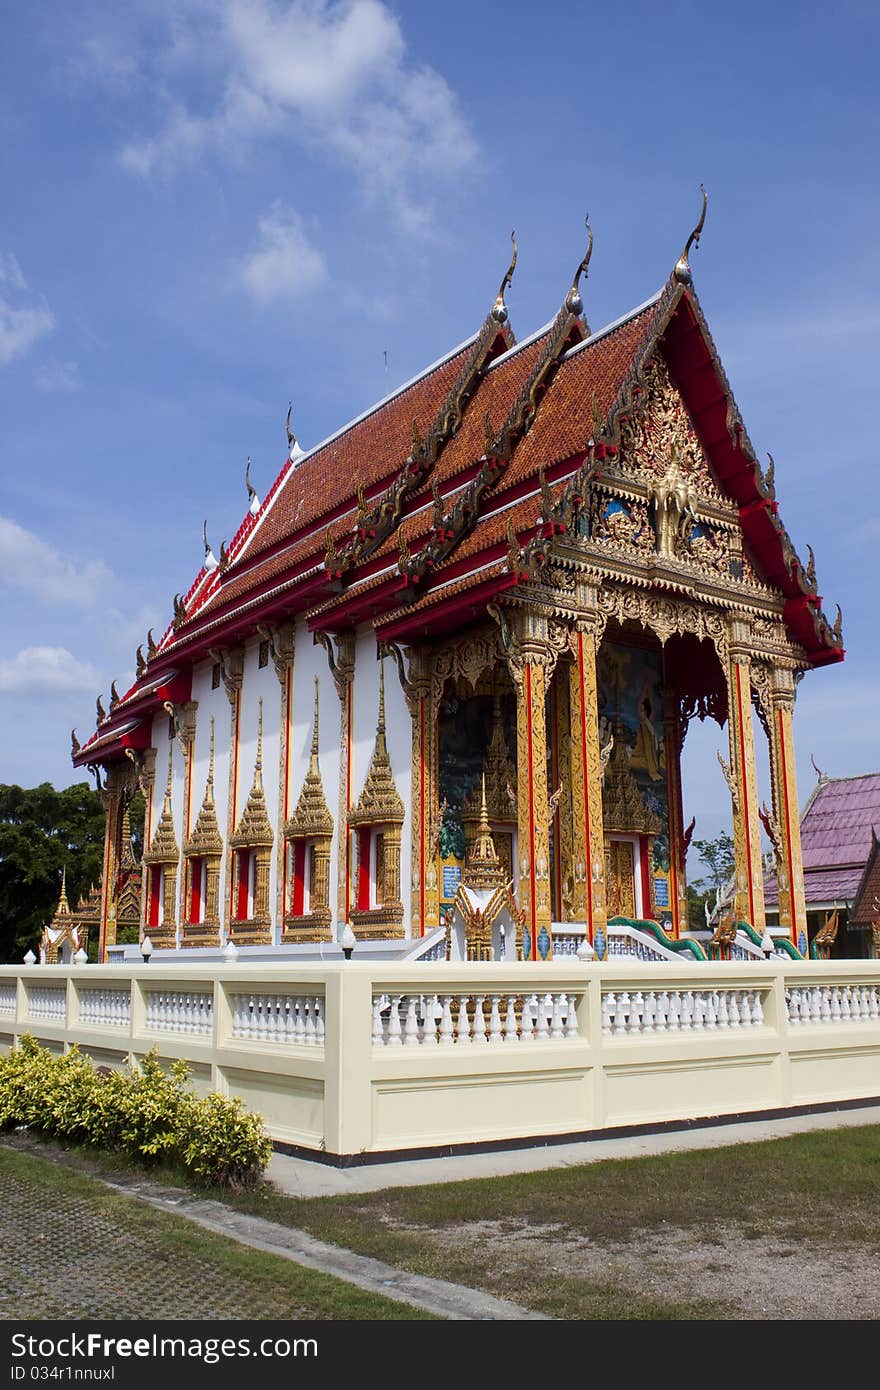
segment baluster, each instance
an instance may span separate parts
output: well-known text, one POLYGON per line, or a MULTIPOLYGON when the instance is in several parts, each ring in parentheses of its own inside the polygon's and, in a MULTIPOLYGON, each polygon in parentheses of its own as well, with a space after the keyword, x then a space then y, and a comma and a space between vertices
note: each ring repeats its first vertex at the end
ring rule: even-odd
POLYGON ((829 1024, 832 1020, 831 995, 828 987, 822 987, 819 991, 821 998, 821 1021, 829 1024))
POLYGON ((657 999, 657 1007, 655 1019, 655 1031, 667 1031, 668 1025, 670 1002, 670 997, 668 991, 662 990, 657 999))
POLYGON ((442 1001, 442 1010, 440 1028, 440 1036, 439 1040, 440 1044, 450 1044, 454 1043, 453 1022, 451 1004, 451 996, 444 995, 442 1001))
POLYGON ((809 991, 810 999, 810 1023, 817 1024, 821 1022, 822 1014, 822 992, 818 987, 814 987, 809 991))
POLYGON ((402 1029, 400 1017, 400 996, 391 996, 387 1036, 387 1046, 402 1046, 402 1029))
POLYGON ((552 998, 552 1004, 551 1027, 550 1036, 552 1040, 562 1040, 564 1036, 562 1021, 563 1016, 562 1001, 564 996, 556 993, 552 998))
POLYGON ((841 1019, 846 1022, 851 1021, 852 1017, 851 995, 849 986, 844 986, 841 990, 841 1019))
POLYGON ((751 1004, 751 996, 749 991, 743 990, 739 995, 740 1018, 742 1026, 751 1026, 752 1021, 751 1004))
POLYGON ((578 1037, 579 1033, 577 1016, 576 997, 569 994, 567 1002, 567 1013, 564 1033, 566 1038, 571 1038, 578 1037))
POLYGON ((403 1045, 410 1046, 418 1044, 419 1040, 419 1035, 416 1005, 416 999, 414 995, 407 996, 406 1010, 403 1034, 403 1045))
POLYGON ((759 991, 755 991, 752 1000, 752 1022, 753 1026, 762 1026, 764 1022, 762 995, 759 991))
POLYGON ((468 1008, 470 995, 460 995, 456 1034, 458 1043, 467 1044, 471 1043, 471 1026, 468 1008))
POLYGON ((729 1014, 728 993, 727 989, 719 991, 718 1006, 718 1023, 719 1027, 728 1027, 730 1021, 729 1014))
POLYGON ((868 989, 868 1000, 869 1018, 874 1021, 878 1016, 878 1006, 877 989, 875 985, 868 989))
POLYGON ((500 1008, 500 996, 496 994, 491 996, 491 1006, 489 1030, 489 1043, 500 1043, 503 1041, 500 1008))
POLYGON ((614 1025, 614 1034, 623 1034, 626 1030, 627 1020, 630 1012, 631 1002, 629 994, 626 991, 619 995, 614 1025))
POLYGON ((653 990, 648 992, 646 996, 642 1018, 642 1031, 648 1033, 655 1031, 655 1025, 657 1001, 655 992, 653 990))
POLYGON ((694 995, 692 1022, 692 1026, 697 1029, 705 1027, 706 1009, 706 999, 703 993, 699 992, 694 995))
POLYGON ((438 997, 435 993, 428 1001, 425 1007, 421 1041, 428 1045, 438 1045, 437 1028, 437 1020, 439 1012, 439 1004, 438 997))
POLYGON ((799 1008, 799 1015, 801 1023, 805 1025, 809 1024, 810 1020, 810 991, 807 987, 800 991, 799 1008))
POLYGON ((729 1023, 731 1027, 740 1027, 740 1015, 737 991, 730 991, 728 1011, 729 1023))
POLYGON ((687 990, 682 992, 682 999, 680 1021, 680 1025, 683 1030, 688 1030, 693 1028, 694 1024, 694 995, 692 990, 687 990))
POLYGON ((305 1041, 305 1022, 303 1010, 303 1001, 301 996, 291 996, 291 1005, 294 1011, 293 1035, 295 1044, 300 1045, 304 1045, 305 1041))
POLYGON ((831 988, 831 995, 830 1010, 832 1022, 837 1023, 841 1021, 842 1014, 841 1009, 840 992, 837 986, 831 988))
POLYGON ((265 1043, 269 1030, 269 1023, 267 1015, 267 1006, 270 1002, 265 995, 257 995, 256 1000, 255 1033, 257 1041, 265 1043))
POLYGON ((506 998, 506 1007, 504 1027, 506 1043, 516 1044, 520 1041, 517 1024, 516 1011, 516 1003, 517 995, 509 994, 506 998))
POLYGON ((323 1048, 325 1044, 325 1033, 324 1002, 322 996, 315 996, 313 1000, 314 1004, 315 1018, 315 1045, 320 1048, 323 1048))
POLYGON ((609 992, 602 995, 602 1030, 603 1034, 612 1034, 616 1011, 616 997, 613 992, 609 992))
POLYGON ((473 1034, 472 1041, 476 1044, 487 1044, 486 1027, 486 1021, 484 1011, 484 1004, 485 996, 481 995, 475 997, 475 1006, 473 1020, 473 1034))
POLYGON ((642 991, 637 991, 632 998, 632 1006, 629 1023, 628 1031, 635 1033, 641 1033, 643 1028, 644 1006, 644 997, 642 991))
POLYGON ((718 1004, 718 996, 716 991, 708 991, 706 1002, 705 1027, 709 1029, 717 1028, 718 1024, 717 1010, 718 1004))
POLYGON ((534 1041, 537 1035, 536 1023, 538 1015, 538 998, 536 993, 532 993, 523 1003, 522 1028, 521 1040, 525 1042, 534 1041))

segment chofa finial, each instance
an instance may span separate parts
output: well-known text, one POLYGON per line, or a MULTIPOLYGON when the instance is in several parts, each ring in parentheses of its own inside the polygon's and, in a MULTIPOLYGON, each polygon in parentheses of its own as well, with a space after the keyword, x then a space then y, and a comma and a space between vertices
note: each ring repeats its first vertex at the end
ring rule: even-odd
POLYGON ((218 566, 218 562, 213 552, 207 537, 207 522, 205 518, 203 525, 204 558, 203 567, 207 573, 213 572, 218 566))
POLYGON ((494 319, 501 324, 506 323, 508 319, 508 312, 504 298, 506 288, 511 284, 513 275, 517 262, 518 248, 514 230, 511 230, 511 238, 513 249, 512 258, 508 268, 503 278, 494 304, 491 312, 494 319))
POLYGON ((708 202, 706 190, 701 182, 700 187, 702 195, 702 207, 699 221, 687 240, 684 250, 674 269, 674 276, 680 283, 688 285, 692 283, 692 278, 689 263, 689 254, 693 246, 699 246, 700 236, 704 226, 708 202))
POLYGON ((258 512, 260 508, 260 499, 250 480, 250 467, 251 461, 248 455, 246 462, 246 472, 245 479, 249 500, 248 510, 250 515, 255 516, 258 512))
POLYGON ((588 243, 585 255, 577 267, 571 287, 566 298, 565 305, 569 312, 574 315, 580 315, 583 311, 583 303, 579 288, 579 282, 582 275, 586 276, 593 249, 593 234, 588 213, 585 218, 585 227, 588 233, 588 243))
POLYGON ((285 423, 288 443, 288 456, 291 463, 303 455, 305 451, 301 447, 296 436, 291 427, 292 402, 289 402, 288 410, 285 423))

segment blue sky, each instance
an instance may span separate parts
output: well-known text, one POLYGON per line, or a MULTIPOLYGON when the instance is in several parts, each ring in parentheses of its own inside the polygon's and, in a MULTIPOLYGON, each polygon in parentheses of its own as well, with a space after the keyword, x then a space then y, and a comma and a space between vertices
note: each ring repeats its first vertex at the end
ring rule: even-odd
MULTIPOLYGON (((812 542, 828 614, 841 602, 848 661, 802 682, 796 723, 802 800, 813 781, 809 755, 834 776, 879 768, 875 578, 880 536, 875 417, 880 274, 876 252, 878 113, 874 60, 880 36, 876 4, 659 4, 381 3, 377 0, 152 0, 121 5, 48 2, 6 9, 0 68, 0 479, 0 781, 69 783, 69 729, 91 730, 96 692, 129 683, 135 647, 151 624, 160 628, 201 562, 203 517, 216 550, 245 512, 244 458, 263 492, 284 460, 283 416, 292 397, 297 434, 308 447, 476 329, 494 298, 516 227, 521 257, 508 299, 514 331, 522 337, 555 313, 583 250, 583 214, 589 210, 596 237, 585 306, 595 329, 642 301, 664 281, 695 219, 701 179, 711 195, 705 234, 692 260, 698 293, 755 447, 773 452, 782 515, 797 547, 812 542)), ((719 828, 724 788, 703 734, 689 737, 688 788, 704 834, 719 828)))

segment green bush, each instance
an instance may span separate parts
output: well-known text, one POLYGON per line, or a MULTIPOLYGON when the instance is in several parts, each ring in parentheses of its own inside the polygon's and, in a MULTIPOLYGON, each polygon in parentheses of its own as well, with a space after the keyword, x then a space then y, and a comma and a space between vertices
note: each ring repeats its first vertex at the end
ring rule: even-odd
POLYGON ((0 1129, 23 1124, 50 1136, 125 1154, 147 1163, 162 1161, 181 1165, 199 1184, 241 1187, 255 1184, 273 1152, 260 1117, 245 1111, 240 1101, 212 1094, 200 1099, 188 1085, 189 1070, 185 1061, 176 1060, 166 1072, 153 1049, 136 1068, 102 1074, 74 1045, 64 1056, 54 1056, 26 1034, 17 1049, 0 1057, 0 1129))

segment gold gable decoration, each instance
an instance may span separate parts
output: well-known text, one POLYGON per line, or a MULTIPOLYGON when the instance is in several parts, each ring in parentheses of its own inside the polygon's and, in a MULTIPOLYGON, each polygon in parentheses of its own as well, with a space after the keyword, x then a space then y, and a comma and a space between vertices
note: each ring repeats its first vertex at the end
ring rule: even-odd
POLYGON ((143 862, 148 865, 166 865, 177 864, 180 856, 175 831, 171 804, 173 760, 173 743, 169 740, 169 752, 168 775, 162 811, 149 848, 143 855, 143 862))
POLYGON ((380 665, 379 713, 376 737, 372 758, 358 804, 349 812, 348 819, 352 827, 403 823, 405 816, 404 804, 395 786, 386 740, 384 689, 384 660, 380 665))
POLYGON ((257 753, 253 781, 250 793, 236 829, 230 840, 230 844, 233 849, 271 848, 274 842, 274 833, 269 821, 262 779, 262 756, 263 702, 260 698, 258 710, 258 732, 257 753))
POLYGON ((320 770, 318 749, 319 737, 319 683, 316 675, 315 686, 313 732, 309 766, 294 813, 285 825, 285 838, 316 837, 333 834, 333 818, 326 802, 320 770))
POLYGON ((223 850, 223 840, 217 820, 214 793, 214 718, 211 722, 210 737, 209 769, 203 801, 194 827, 183 848, 184 856, 188 858, 197 857, 222 856, 223 850))
POLYGON ((629 752, 626 740, 626 729, 621 721, 616 721, 614 728, 613 745, 605 774, 603 793, 603 822, 605 832, 653 835, 658 834, 662 827, 659 817, 647 807, 629 765, 629 752))

